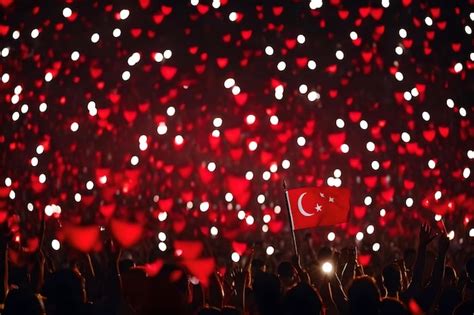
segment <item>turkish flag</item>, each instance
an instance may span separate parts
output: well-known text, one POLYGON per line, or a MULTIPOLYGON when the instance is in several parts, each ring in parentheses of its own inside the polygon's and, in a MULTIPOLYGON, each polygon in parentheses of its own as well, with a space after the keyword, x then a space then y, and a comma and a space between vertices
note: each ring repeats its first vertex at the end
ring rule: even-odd
POLYGON ((345 188, 325 187, 307 187, 286 190, 289 206, 289 210, 292 217, 293 225, 294 230, 302 229, 320 226, 334 225, 346 222, 350 206, 350 190, 345 188))

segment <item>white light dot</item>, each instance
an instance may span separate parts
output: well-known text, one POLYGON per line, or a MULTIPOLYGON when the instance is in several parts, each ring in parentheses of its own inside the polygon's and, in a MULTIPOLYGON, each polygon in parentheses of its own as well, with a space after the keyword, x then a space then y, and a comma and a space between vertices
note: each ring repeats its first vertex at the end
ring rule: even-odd
POLYGON ((171 106, 167 108, 167 115, 171 117, 175 115, 176 111, 176 109, 172 106, 171 106))
POLYGON ((322 271, 325 273, 331 273, 333 271, 333 267, 331 263, 329 262, 324 262, 322 265, 322 271))
POLYGON ((273 125, 277 125, 279 123, 279 119, 276 115, 272 115, 270 118, 270 123, 273 125))
POLYGON ((71 60, 76 61, 78 60, 80 56, 79 52, 75 51, 71 53, 71 60))
POLYGON ((35 39, 36 38, 39 36, 39 30, 37 29, 33 29, 31 32, 31 37, 35 39))
POLYGON ((366 148, 367 150, 371 152, 373 152, 375 149, 375 144, 373 142, 369 141, 368 143, 367 141, 366 148))
POLYGON ((344 54, 341 50, 337 50, 335 55, 338 60, 342 60, 344 58, 344 54))
POLYGON ((20 32, 16 30, 12 33, 12 38, 16 40, 17 39, 20 37, 20 32))
POLYGON ((336 121, 336 126, 339 128, 344 128, 345 124, 344 120, 340 118, 339 117, 336 121))
POLYGON ((386 210, 385 209, 381 209, 379 213, 380 216, 383 217, 386 215, 386 210))
POLYGON ((407 32, 406 30, 402 28, 402 29, 399 30, 399 36, 402 38, 406 38, 407 36, 407 32))
POLYGON ((308 88, 306 84, 301 84, 299 87, 299 91, 301 94, 305 94, 308 90, 308 88))
POLYGON ((12 185, 12 181, 11 178, 7 177, 4 182, 6 187, 10 187, 12 185))
POLYGON ((471 228, 469 231, 469 235, 470 237, 474 237, 474 228, 471 228))
POLYGON ((216 236, 218 235, 218 231, 217 227, 213 226, 210 228, 210 233, 212 236, 216 236))
POLYGON ((53 78, 53 76, 51 72, 47 72, 45 75, 44 79, 46 82, 50 82, 53 78))
POLYGON ((467 168, 464 168, 463 172, 463 176, 465 179, 469 178, 470 174, 470 168, 466 167, 467 168))
POLYGON ((361 241, 364 237, 364 236, 363 232, 358 232, 356 235, 356 240, 361 241))
POLYGON ((433 21, 430 17, 426 17, 425 20, 424 19, 426 25, 428 26, 432 26, 433 22, 433 21))
POLYGON ((235 84, 235 80, 232 78, 227 78, 224 82, 224 87, 226 88, 230 88, 234 86, 235 84))
POLYGON ((16 198, 16 194, 14 190, 11 190, 9 193, 9 197, 12 201, 13 200, 16 198))
POLYGON ((390 1, 388 0, 382 0, 381 3, 381 4, 384 8, 388 8, 390 4, 390 1))
POLYGON ((256 141, 250 141, 248 145, 249 150, 251 151, 255 151, 257 149, 258 145, 256 141))
POLYGON ((131 165, 136 166, 139 162, 139 158, 136 156, 132 156, 130 161, 131 165))
POLYGON ((11 103, 13 104, 17 104, 19 100, 19 95, 16 94, 12 96, 11 99, 11 103))
POLYGON ((82 199, 82 197, 80 193, 76 193, 74 196, 74 200, 77 202, 80 202, 82 199))
POLYGON ((336 180, 332 177, 329 177, 327 180, 327 185, 331 187, 334 186, 334 180, 336 180))
POLYGON ((254 220, 253 216, 249 215, 250 216, 247 216, 245 220, 246 220, 247 225, 252 225, 254 224, 254 220))
POLYGON ((231 255, 231 257, 232 261, 236 263, 240 261, 240 256, 237 252, 233 252, 231 255))
POLYGON ((350 37, 352 40, 356 40, 358 37, 358 35, 355 31, 351 31, 350 33, 350 37))
POLYGON ((300 146, 304 146, 306 143, 306 139, 303 137, 301 136, 297 138, 297 144, 300 146))
POLYGON ((442 216, 438 214, 437 214, 434 216, 435 221, 439 222, 440 220, 441 222, 442 216))
POLYGON ((438 200, 442 197, 442 195, 441 191, 436 191, 434 195, 435 199, 438 200))
POLYGON ((4 73, 1 78, 1 79, 3 83, 7 83, 9 81, 10 77, 8 73, 4 73))
POLYGON ((271 219, 271 216, 269 214, 265 214, 263 217, 263 222, 265 223, 269 223, 271 219))
POLYGON ((139 53, 137 52, 133 53, 128 59, 127 62, 129 66, 133 66, 139 62, 141 57, 139 53))
POLYGON ((320 94, 319 93, 315 91, 312 91, 308 93, 307 97, 310 102, 311 100, 311 102, 316 100, 320 98, 320 94))
POLYGON ((241 91, 240 87, 235 85, 235 86, 232 87, 231 91, 233 95, 238 95, 241 91))
POLYGON ((277 65, 277 69, 280 71, 284 71, 286 68, 286 63, 284 61, 280 61, 277 65))
POLYGON ((401 72, 397 72, 395 73, 395 77, 398 81, 402 81, 404 77, 402 73, 401 72))
POLYGON ((126 9, 124 9, 120 11, 119 16, 121 20, 124 20, 128 18, 130 13, 130 11, 126 9))
POLYGON ((205 201, 206 202, 202 202, 199 207, 201 212, 205 212, 209 210, 210 206, 209 202, 205 201))
POLYGON ((57 239, 53 239, 51 243, 51 248, 52 246, 53 250, 58 251, 60 248, 60 243, 57 239))
POLYGON ((460 116, 465 117, 466 117, 467 113, 466 109, 463 107, 462 106, 459 110, 459 112, 460 116))
POLYGON ((455 233, 452 229, 447 235, 447 236, 449 240, 453 240, 455 236, 455 233))
POLYGON ((372 249, 375 253, 376 252, 380 250, 380 244, 378 243, 374 243, 372 247, 372 249))
POLYGON ((446 104, 449 108, 453 108, 455 104, 453 100, 449 98, 446 100, 446 104))
POLYGON ((172 51, 168 49, 163 52, 163 57, 166 59, 170 59, 172 56, 172 51))
POLYGON ((349 151, 349 146, 346 144, 342 144, 340 148, 342 153, 348 153, 349 151))
POLYGON ((41 103, 39 107, 40 112, 45 112, 47 109, 47 104, 45 103, 41 103))
POLYGON ((122 74, 122 79, 125 81, 129 80, 131 75, 129 71, 124 71, 122 74))
POLYGON ((175 144, 178 145, 182 145, 184 143, 184 139, 181 135, 177 135, 176 137, 175 135, 175 144))
POLYGON ((434 160, 430 159, 428 162, 428 166, 430 169, 434 169, 436 166, 436 162, 434 160))
POLYGON ((335 169, 333 173, 334 177, 337 178, 341 177, 342 173, 340 169, 335 169))
POLYGON ((218 130, 213 130, 211 134, 212 136, 216 138, 220 137, 220 131, 218 130))
POLYGON ((97 43, 100 39, 100 35, 98 33, 94 33, 91 37, 91 42, 93 43, 97 43))
POLYGON ((281 164, 283 169, 287 169, 289 168, 291 163, 289 162, 291 161, 284 159, 286 160, 283 160, 281 164))
POLYGON ((159 250, 163 252, 167 250, 167 246, 164 242, 160 242, 158 245, 159 250))
POLYGON ((430 114, 428 112, 424 111, 422 114, 422 116, 423 120, 428 121, 430 120, 430 114))
POLYGON ((329 232, 327 236, 327 239, 330 241, 334 241, 336 236, 334 232, 329 232))
POLYGON ((278 205, 274 207, 274 212, 275 214, 279 214, 281 211, 281 207, 278 205))
POLYGON ((243 220, 244 219, 246 214, 245 213, 243 210, 240 210, 237 214, 237 216, 239 220, 243 220))
POLYGON ((12 115, 12 119, 13 121, 17 121, 19 119, 20 115, 18 112, 14 112, 12 115))
POLYGON ((208 163, 207 167, 208 171, 213 172, 216 170, 216 163, 212 162, 208 163))
POLYGON ((70 127, 71 131, 73 132, 77 132, 79 128, 79 124, 77 122, 73 122, 70 127))
POLYGON ((268 171, 265 171, 262 175, 263 180, 268 181, 270 179, 271 175, 272 174, 268 171))
POLYGON ((457 73, 461 72, 463 70, 463 66, 462 64, 458 62, 459 63, 456 63, 454 67, 454 71, 457 73))
POLYGON ((359 124, 360 128, 364 130, 366 130, 368 128, 368 124, 367 121, 363 120, 361 120, 359 124))
POLYGON ((233 197, 232 193, 228 192, 225 194, 225 198, 226 202, 232 202, 233 198, 233 197))
POLYGON ((419 92, 416 87, 411 89, 411 93, 413 97, 417 97, 419 94, 419 92))
POLYGON ((245 178, 248 180, 252 180, 254 176, 253 172, 251 171, 247 171, 245 175, 245 178))
POLYGON ((29 108, 27 104, 23 104, 21 107, 21 111, 23 114, 27 113, 29 108))
POLYGON ((120 37, 121 33, 121 30, 119 28, 115 28, 112 33, 112 35, 116 38, 120 37))
POLYGON ((17 85, 14 90, 14 94, 21 94, 23 89, 22 90, 22 86, 21 85, 17 85))
POLYGON ((34 168, 35 167, 38 165, 38 159, 37 157, 33 157, 31 160, 31 164, 34 168))
POLYGON ((233 22, 237 20, 237 13, 235 12, 231 12, 229 15, 229 20, 233 22))
POLYGON ((411 199, 410 197, 406 199, 405 203, 407 207, 412 207, 414 202, 412 198, 411 199))
POLYGON ((277 172, 278 168, 278 165, 276 163, 272 163, 269 170, 271 170, 269 171, 273 173, 277 172))
POLYGON ((213 122, 213 126, 217 128, 221 127, 223 122, 221 118, 217 117, 218 118, 214 118, 213 122))
POLYGON ((273 55, 274 51, 274 49, 270 46, 266 46, 265 49, 265 53, 270 56, 273 55))
POLYGON ((409 134, 406 132, 402 132, 401 137, 402 141, 405 141, 403 142, 407 143, 409 142, 411 138, 409 134))
POLYGON ((36 149, 36 153, 38 154, 42 154, 44 151, 44 146, 42 145, 38 145, 36 149))
POLYGON ((379 162, 377 161, 372 161, 371 166, 373 170, 378 170, 380 166, 379 162))
POLYGON ((375 229, 373 225, 368 225, 370 226, 367 226, 366 231, 368 235, 369 233, 369 235, 373 234, 375 229))
POLYGON ((27 210, 31 212, 32 211, 34 210, 34 207, 32 203, 28 203, 27 206, 27 210))
POLYGON ((262 194, 261 194, 257 196, 257 201, 259 204, 263 204, 265 201, 265 196, 262 194))
POLYGON ((164 122, 160 122, 157 128, 157 132, 159 135, 163 135, 167 133, 167 127, 165 123, 164 122))
POLYGON ((468 158, 470 159, 474 159, 474 150, 468 150, 467 155, 468 158))
POLYGON ((41 184, 45 183, 46 181, 46 175, 44 174, 40 174, 39 178, 38 179, 41 184))
POLYGON ((401 46, 397 46, 395 49, 396 54, 398 55, 402 55, 403 53, 403 48, 401 46))
POLYGON ((165 233, 163 232, 159 232, 158 237, 158 239, 162 242, 166 241, 167 237, 165 233))
POLYGON ((472 30, 470 26, 468 24, 467 26, 466 24, 465 29, 466 34, 471 35, 472 34, 472 30))
POLYGON ((158 219, 161 223, 162 222, 166 220, 168 215, 167 216, 167 212, 163 211, 161 213, 160 211, 158 215, 158 219))
POLYGON ((315 61, 313 60, 309 60, 307 64, 308 68, 311 70, 312 70, 316 69, 317 65, 315 61))
POLYGON ((273 255, 274 251, 274 247, 272 246, 268 246, 266 249, 266 254, 270 256, 271 255, 273 255))
POLYGON ((321 0, 311 0, 309 4, 310 9, 315 10, 321 8, 323 5, 323 1, 321 0))
POLYGON ((72 11, 69 7, 65 7, 62 12, 63 16, 66 18, 67 18, 71 17, 72 13, 72 11))
POLYGON ((86 184, 86 188, 89 190, 92 190, 94 187, 94 183, 92 181, 88 181, 86 184))
POLYGON ((372 198, 370 196, 366 196, 364 199, 364 203, 367 207, 368 206, 372 203, 372 198))
POLYGON ((305 42, 306 39, 305 36, 301 34, 297 36, 297 42, 300 44, 306 43, 305 42))

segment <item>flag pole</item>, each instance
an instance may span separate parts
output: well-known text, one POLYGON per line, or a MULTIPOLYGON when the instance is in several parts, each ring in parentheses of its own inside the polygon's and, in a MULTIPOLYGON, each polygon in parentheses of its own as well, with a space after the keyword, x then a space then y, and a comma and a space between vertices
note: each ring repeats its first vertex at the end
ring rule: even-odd
POLYGON ((284 178, 283 182, 283 186, 285 197, 286 208, 287 208, 290 225, 292 238, 293 242, 294 252, 297 257, 298 255, 298 251, 295 233, 294 228, 294 224, 292 215, 289 203, 288 193, 287 188, 286 181, 284 178))

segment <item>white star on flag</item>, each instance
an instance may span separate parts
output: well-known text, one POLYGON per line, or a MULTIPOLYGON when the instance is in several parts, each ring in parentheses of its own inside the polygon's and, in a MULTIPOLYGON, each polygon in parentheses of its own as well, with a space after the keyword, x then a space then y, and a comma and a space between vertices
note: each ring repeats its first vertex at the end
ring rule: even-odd
POLYGON ((315 208, 317 212, 321 212, 322 210, 322 206, 318 204, 317 204, 315 208))
POLYGON ((334 198, 333 197, 329 197, 329 202, 334 203, 334 198))
POLYGON ((325 197, 324 193, 321 193, 320 191, 320 195, 323 199, 325 197))

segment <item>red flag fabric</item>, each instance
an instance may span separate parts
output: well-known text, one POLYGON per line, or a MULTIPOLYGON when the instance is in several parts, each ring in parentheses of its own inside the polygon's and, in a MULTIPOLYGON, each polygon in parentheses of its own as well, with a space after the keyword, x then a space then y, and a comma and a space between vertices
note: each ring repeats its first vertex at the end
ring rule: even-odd
POLYGON ((320 226, 334 225, 346 222, 350 206, 350 190, 345 188, 325 187, 307 187, 303 188, 289 189, 287 195, 290 213, 292 217, 294 230, 309 228, 320 226))

